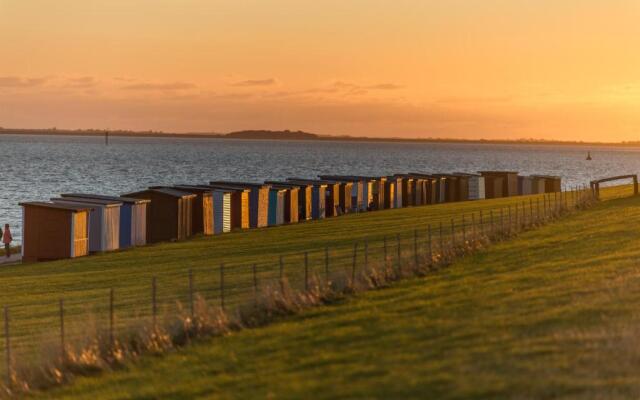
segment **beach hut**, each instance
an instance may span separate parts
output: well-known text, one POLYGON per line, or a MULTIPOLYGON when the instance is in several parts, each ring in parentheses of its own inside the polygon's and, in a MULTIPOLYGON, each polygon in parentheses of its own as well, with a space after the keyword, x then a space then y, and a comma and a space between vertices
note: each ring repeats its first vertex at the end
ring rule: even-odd
POLYGON ((151 189, 160 188, 166 188, 173 189, 196 195, 193 202, 192 219, 192 226, 193 234, 214 235, 214 229, 213 194, 211 189, 196 186, 186 185, 176 185, 174 186, 152 186, 151 189))
POLYGON ((89 252, 100 252, 111 251, 119 249, 120 219, 120 209, 122 205, 121 201, 66 197, 62 198, 51 198, 52 203, 65 204, 89 208, 91 208, 89 215, 89 252))
MULTIPOLYGON (((345 187, 344 212, 366 211, 364 196, 364 179, 356 176, 342 175, 319 175, 319 178, 323 180, 342 182, 350 184, 350 201, 346 198, 348 189, 345 187)), ((341 205, 343 202, 342 197, 341 199, 341 205)))
POLYGON ((89 214, 91 207, 59 203, 37 202, 25 202, 19 204, 22 208, 23 227, 22 232, 22 262, 46 261, 85 256, 89 253, 89 214))
POLYGON ((373 177, 369 179, 371 179, 373 183, 373 199, 374 209, 381 210, 385 208, 385 189, 386 177, 373 177))
POLYGON ((462 182, 463 187, 461 190, 461 195, 463 200, 476 200, 485 199, 485 184, 484 177, 478 174, 467 173, 463 172, 457 172, 453 175, 459 176, 465 178, 462 182), (466 184, 466 191, 463 189, 466 184))
MULTIPOLYGON (((271 184, 271 189, 277 189, 284 190, 284 223, 297 223, 299 220, 299 200, 300 188, 299 186, 278 184, 271 184)), ((270 202, 270 208, 271 206, 271 200, 270 202)))
POLYGON ((412 172, 408 175, 418 180, 419 189, 416 189, 419 193, 416 200, 420 205, 433 204, 437 202, 437 197, 436 199, 438 193, 437 188, 438 177, 429 174, 412 172))
POLYGON ((414 197, 414 193, 413 189, 414 185, 414 178, 410 175, 403 174, 405 175, 397 175, 393 176, 402 178, 401 190, 402 194, 402 207, 406 207, 413 206, 415 198, 414 197))
POLYGON ((192 218, 193 203, 196 195, 189 193, 172 189, 163 188, 161 189, 148 189, 136 192, 125 194, 124 197, 147 199, 151 201, 148 205, 147 210, 147 243, 153 243, 174 240, 183 240, 191 236, 193 232, 192 226, 193 216, 192 218))
POLYGON ((402 203, 402 178, 395 176, 386 176, 384 182, 385 187, 384 200, 384 208, 388 209, 401 207, 402 203))
MULTIPOLYGON (((339 215, 340 199, 340 183, 335 181, 319 180, 310 179, 305 181, 317 184, 324 185, 325 197, 325 205, 324 203, 326 217, 333 217, 339 215)), ((303 183, 305 180, 301 178, 290 178, 286 180, 295 183, 302 181, 303 183)))
POLYGON ((557 176, 543 175, 533 175, 533 177, 537 179, 544 180, 544 192, 538 192, 541 193, 548 193, 561 192, 562 190, 561 177, 557 176))
POLYGON ((286 189, 271 186, 269 190, 268 226, 273 226, 282 225, 285 221, 286 193, 286 189))
POLYGON ((541 194, 545 193, 546 187, 546 179, 540 176, 528 176, 531 180, 531 194, 541 194))
POLYGON ((485 188, 488 195, 489 191, 490 186, 494 196, 495 197, 509 197, 518 195, 518 172, 512 171, 482 171, 478 172, 485 178, 485 188), (499 194, 495 189, 495 188, 498 177, 502 185, 502 189, 499 194))
POLYGON ((384 181, 385 188, 384 195, 384 209, 390 209, 395 208, 395 199, 396 189, 398 182, 396 178, 391 178, 384 181))
POLYGON ((290 184, 303 185, 311 185, 312 189, 311 194, 311 215, 312 219, 323 219, 327 216, 326 205, 327 196, 326 194, 328 185, 323 181, 302 179, 300 178, 288 178, 287 180, 290 184))
POLYGON ((518 194, 521 195, 531 195, 533 191, 533 179, 529 176, 519 176, 518 179, 518 194))
POLYGON ((298 184, 294 184, 290 182, 282 181, 267 181, 264 183, 274 186, 292 189, 289 195, 289 200, 291 203, 291 210, 288 214, 285 209, 285 218, 289 223, 293 223, 312 219, 312 208, 313 186, 312 184, 306 184, 302 183, 298 184))
POLYGON ((211 181, 210 184, 215 185, 229 185, 235 187, 241 187, 249 189, 249 221, 251 228, 258 228, 268 226, 269 199, 270 197, 269 185, 249 182, 221 181, 211 181))
POLYGON ((146 240, 147 208, 150 201, 146 199, 127 198, 127 197, 105 195, 81 193, 66 193, 61 195, 62 198, 72 197, 84 199, 93 199, 114 201, 123 203, 120 209, 120 220, 119 247, 122 249, 135 246, 144 246, 147 242, 146 240))
MULTIPOLYGON (((227 194, 229 197, 230 229, 250 229, 250 218, 249 203, 250 189, 243 187, 238 187, 230 185, 216 185, 210 184, 208 185, 197 185, 203 187, 208 188, 221 193, 217 197, 218 201, 224 202, 227 198, 227 194)), ((216 208, 216 200, 214 197, 214 212, 216 208)))

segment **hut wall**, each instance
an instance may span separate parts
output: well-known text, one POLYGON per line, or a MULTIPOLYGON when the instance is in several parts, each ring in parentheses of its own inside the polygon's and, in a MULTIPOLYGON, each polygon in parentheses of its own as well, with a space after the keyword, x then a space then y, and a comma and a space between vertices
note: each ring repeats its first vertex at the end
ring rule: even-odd
POLYGON ((71 257, 79 257, 87 255, 89 253, 88 244, 89 240, 88 235, 88 211, 79 211, 71 214, 71 222, 73 238, 72 240, 70 254, 71 257))
POLYGON ((519 177, 518 178, 518 191, 519 195, 531 195, 533 191, 533 180, 531 177, 525 176, 521 176, 519 177))
POLYGON ((302 186, 298 194, 298 205, 299 214, 298 216, 299 220, 309 220, 313 218, 313 186, 302 186))
POLYGON ((214 216, 213 207, 213 197, 211 192, 207 192, 202 194, 203 220, 203 233, 206 235, 213 235, 213 214, 214 216))
POLYGON ((351 182, 345 182, 341 184, 342 188, 340 195, 340 204, 342 208, 343 213, 349 213, 353 211, 353 201, 352 197, 353 187, 357 185, 351 182))
POLYGON ((461 201, 465 201, 469 200, 469 180, 470 180, 468 176, 459 176, 457 177, 458 181, 458 187, 459 191, 458 200, 461 201))
POLYGON ((132 205, 131 212, 131 228, 132 244, 136 246, 141 246, 146 245, 147 241, 147 209, 149 205, 146 203, 142 203, 138 204, 132 205))
POLYGON ((119 237, 120 229, 120 206, 113 206, 109 207, 104 207, 103 214, 104 234, 103 251, 111 251, 119 249, 119 245, 120 241, 119 237))
POLYGON ((480 176, 472 176, 468 178, 469 184, 469 193, 468 198, 471 200, 479 200, 485 198, 485 178, 480 176))
POLYGON ((284 224, 285 220, 284 218, 285 214, 286 200, 286 192, 285 190, 281 190, 277 192, 277 198, 276 221, 276 225, 280 225, 284 224))
POLYGON ((505 188, 505 196, 509 196, 509 197, 518 195, 518 174, 516 173, 507 173, 505 177, 504 177, 506 185, 505 188))
POLYGON ((23 261, 30 262, 61 259, 88 255, 88 211, 73 211, 24 205, 23 210, 23 238, 22 247, 23 261))
POLYGON ((298 196, 299 196, 300 189, 294 188, 290 188, 285 191, 285 214, 284 218, 286 223, 297 223, 299 220, 298 206, 299 202, 298 196))
POLYGON ((387 209, 395 208, 395 200, 394 202, 395 194, 395 187, 396 181, 392 180, 386 180, 384 184, 385 185, 384 200, 384 208, 387 209))
POLYGON ((404 179, 400 178, 396 178, 395 190, 394 207, 397 208, 402 208, 404 203, 403 198, 403 191, 404 179))
POLYGON ((231 205, 232 193, 218 190, 213 190, 213 230, 214 234, 218 234, 230 232, 232 228, 231 213, 231 205))
POLYGON ((268 221, 268 225, 273 226, 278 225, 278 218, 279 208, 282 206, 280 196, 279 197, 280 190, 271 188, 269 195, 268 221))
POLYGON ((128 203, 124 203, 120 209, 120 223, 119 244, 120 248, 127 248, 133 246, 133 210, 134 204, 128 203))

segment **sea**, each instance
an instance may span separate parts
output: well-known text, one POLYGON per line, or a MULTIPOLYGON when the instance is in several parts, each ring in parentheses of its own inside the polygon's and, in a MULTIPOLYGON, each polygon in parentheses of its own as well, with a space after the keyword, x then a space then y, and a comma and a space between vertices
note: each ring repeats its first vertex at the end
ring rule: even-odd
POLYGON ((396 142, 296 141, 190 138, 111 137, 107 146, 103 137, 26 135, 0 135, 0 224, 10 223, 16 243, 20 242, 22 222, 21 201, 45 201, 64 192, 80 192, 106 194, 122 194, 154 185, 177 184, 200 184, 215 180, 229 179, 255 182, 292 177, 313 178, 320 174, 385 175, 412 172, 434 173, 473 172, 481 170, 511 170, 526 174, 561 175, 564 188, 588 184, 592 179, 627 174, 637 174, 640 170, 640 148, 526 144, 418 143, 396 142), (593 160, 585 160, 589 150, 593 160))

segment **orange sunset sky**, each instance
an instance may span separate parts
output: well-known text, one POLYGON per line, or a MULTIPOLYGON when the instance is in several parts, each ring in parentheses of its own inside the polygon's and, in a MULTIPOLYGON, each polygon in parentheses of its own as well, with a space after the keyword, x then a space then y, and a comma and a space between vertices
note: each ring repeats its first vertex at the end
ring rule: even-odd
POLYGON ((537 138, 571 140, 619 141, 640 139, 640 0, 419 0, 411 1, 339 0, 308 1, 302 0, 0 0, 0 127, 130 129, 181 132, 204 131, 222 132, 245 129, 299 129, 324 134, 412 137, 497 138, 537 138))

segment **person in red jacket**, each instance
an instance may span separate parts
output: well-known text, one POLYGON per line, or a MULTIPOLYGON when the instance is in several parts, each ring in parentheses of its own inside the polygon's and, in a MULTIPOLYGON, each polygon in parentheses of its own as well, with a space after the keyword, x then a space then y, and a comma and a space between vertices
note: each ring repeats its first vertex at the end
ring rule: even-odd
POLYGON ((5 254, 8 259, 11 255, 11 250, 10 245, 13 239, 11 233, 10 229, 9 224, 5 224, 4 232, 2 236, 2 242, 4 243, 5 249, 5 254))

